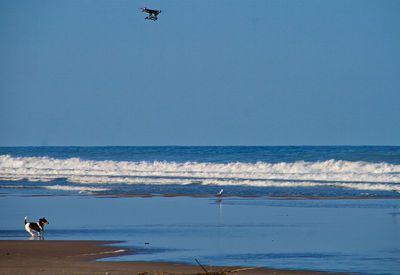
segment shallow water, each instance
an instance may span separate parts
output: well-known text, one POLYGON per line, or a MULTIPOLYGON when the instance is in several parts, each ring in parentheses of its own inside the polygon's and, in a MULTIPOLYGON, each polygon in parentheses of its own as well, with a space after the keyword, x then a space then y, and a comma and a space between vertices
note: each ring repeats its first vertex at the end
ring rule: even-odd
POLYGON ((40 196, 5 194, 0 197, 0 217, 3 222, 0 226, 0 239, 29 239, 29 234, 23 229, 23 220, 26 215, 31 221, 45 216, 51 223, 46 227, 45 240, 122 240, 121 247, 135 248, 138 253, 111 259, 118 261, 130 260, 145 261, 171 261, 195 264, 195 259, 208 265, 257 266, 291 269, 306 269, 335 272, 348 272, 368 274, 398 274, 400 270, 400 199, 324 199, 320 200, 300 199, 281 199, 266 197, 251 198, 239 197, 226 197, 219 201, 213 197, 116 197, 72 195, 54 196, 40 196))

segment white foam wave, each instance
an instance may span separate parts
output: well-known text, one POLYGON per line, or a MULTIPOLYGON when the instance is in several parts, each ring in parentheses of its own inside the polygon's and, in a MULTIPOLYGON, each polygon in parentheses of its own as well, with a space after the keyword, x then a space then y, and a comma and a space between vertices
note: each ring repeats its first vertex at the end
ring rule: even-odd
POLYGON ((356 162, 337 160, 332 160, 317 162, 309 162, 301 161, 290 163, 268 163, 264 162, 250 163, 244 163, 238 162, 225 164, 188 162, 183 163, 167 162, 90 161, 77 158, 63 159, 57 159, 45 157, 13 157, 3 154, 0 158, 0 180, 17 181, 25 178, 31 181, 50 181, 60 178, 64 178, 71 182, 83 184, 151 184, 155 185, 176 184, 229 185, 256 186, 297 187, 326 186, 332 185, 347 188, 373 190, 400 190, 400 165, 384 163, 356 162))
POLYGON ((57 185, 53 185, 51 186, 41 186, 41 188, 53 190, 73 191, 79 191, 79 193, 86 193, 99 192, 111 190, 107 188, 87 187, 88 186, 73 186, 57 185))

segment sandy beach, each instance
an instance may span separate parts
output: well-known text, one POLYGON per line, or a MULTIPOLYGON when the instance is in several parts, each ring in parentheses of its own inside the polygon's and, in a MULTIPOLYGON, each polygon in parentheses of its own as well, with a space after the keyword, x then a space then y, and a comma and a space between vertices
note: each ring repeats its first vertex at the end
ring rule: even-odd
MULTIPOLYGON (((163 274, 167 273, 176 274, 205 274, 205 272, 199 265, 189 265, 173 263, 153 262, 109 262, 105 261, 96 263, 96 259, 121 255, 135 252, 119 248, 116 243, 112 242, 92 241, 16 241, 6 240, 0 242, 0 274, 139 274, 143 273, 158 274, 163 274), (109 244, 115 244, 111 247, 109 244)), ((208 273, 215 272, 227 272, 231 274, 239 273, 242 274, 291 274, 295 275, 310 274, 321 274, 321 272, 281 270, 260 268, 245 270, 240 270, 240 267, 216 267, 204 266, 208 273)))

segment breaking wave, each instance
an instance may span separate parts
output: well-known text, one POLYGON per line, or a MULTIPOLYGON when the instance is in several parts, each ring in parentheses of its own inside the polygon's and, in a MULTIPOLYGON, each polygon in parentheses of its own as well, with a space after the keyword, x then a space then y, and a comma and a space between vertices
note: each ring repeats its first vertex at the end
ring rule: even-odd
POLYGON ((45 157, 12 157, 8 155, 0 155, 0 181, 17 181, 26 179, 32 182, 36 181, 45 182, 63 178, 69 182, 81 184, 132 184, 165 185, 173 184, 180 185, 196 184, 203 185, 209 185, 271 187, 298 187, 331 186, 363 190, 395 190, 400 191, 400 165, 385 163, 373 163, 369 162, 333 160, 310 162, 305 161, 273 163, 262 162, 252 163, 234 162, 225 164, 205 162, 150 162, 112 161, 108 160, 104 161, 83 160, 78 158, 60 159, 45 157))

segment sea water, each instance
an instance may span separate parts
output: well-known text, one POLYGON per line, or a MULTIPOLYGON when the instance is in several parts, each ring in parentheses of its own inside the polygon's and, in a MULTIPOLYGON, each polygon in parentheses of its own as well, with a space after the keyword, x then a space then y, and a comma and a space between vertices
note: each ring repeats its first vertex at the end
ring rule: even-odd
POLYGON ((120 246, 136 250, 134 254, 112 259, 118 261, 128 260, 141 261, 170 261, 196 264, 195 259, 206 265, 255 266, 292 269, 306 269, 333 272, 346 272, 366 274, 400 274, 400 196, 399 191, 400 147, 19 147, 15 148, 0 148, 0 218, 8 222, 0 224, 0 239, 29 239, 29 234, 23 230, 23 217, 33 220, 46 216, 50 223, 46 228, 45 240, 110 240, 121 241, 120 246), (220 199, 214 195, 223 187, 225 195, 220 199))
POLYGON ((170 193, 185 194, 213 194, 223 187, 225 194, 238 195, 310 196, 333 196, 398 197, 400 190, 400 147, 346 146, 319 147, 305 146, 261 147, 183 147, 168 146, 164 147, 12 147, 0 148, 0 187, 11 192, 23 189, 53 193, 58 192, 131 193, 162 194, 170 193))

